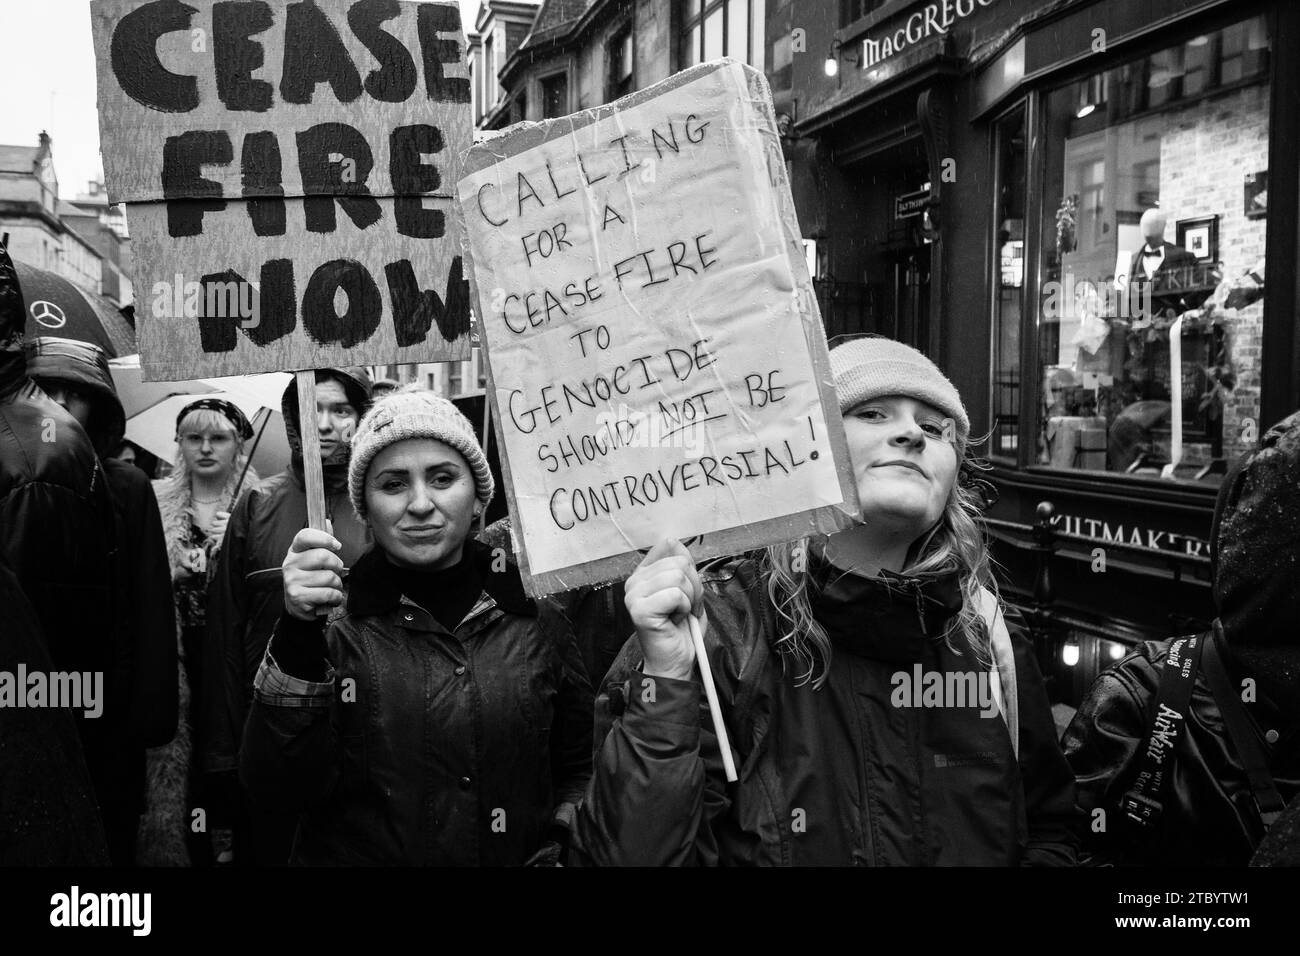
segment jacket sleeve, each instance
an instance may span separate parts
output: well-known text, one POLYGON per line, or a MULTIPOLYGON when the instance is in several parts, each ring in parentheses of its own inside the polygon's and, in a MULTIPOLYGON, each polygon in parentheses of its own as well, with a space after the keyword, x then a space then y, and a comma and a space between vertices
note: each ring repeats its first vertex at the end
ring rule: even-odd
POLYGON ((544 606, 541 613, 543 623, 554 635, 557 696, 551 735, 551 758, 553 787, 556 801, 554 822, 567 830, 571 830, 575 811, 590 781, 592 764, 591 741, 593 717, 593 692, 575 636, 563 614, 558 609, 544 606))
MULTIPOLYGON (((625 646, 608 674, 596 708, 598 724, 611 713, 611 697, 626 698, 626 710, 612 722, 597 749, 591 783, 577 816, 574 837, 574 862, 585 865, 718 865, 718 844, 712 825, 730 810, 721 755, 700 682, 647 677, 639 670, 640 648, 634 636, 625 646)), ((715 678, 723 671, 711 653, 715 678)), ((710 608, 710 633, 715 619, 710 608)))
POLYGON ((1146 702, 1127 673, 1135 659, 1129 659, 1097 677, 1066 731, 1063 740, 1064 752, 1075 776, 1082 816, 1078 823, 1083 865, 1121 865, 1142 861, 1132 853, 1138 848, 1122 829, 1117 805, 1133 774, 1127 772, 1147 730, 1146 702))
POLYGON ((1074 866, 1077 861, 1077 842, 1075 826, 1078 816, 1074 777, 1062 751, 1045 686, 1023 618, 1013 609, 1003 609, 1015 654, 1019 717, 1019 763, 1024 793, 1028 832, 1028 840, 1022 866, 1074 866))
POLYGON ((147 477, 133 467, 129 470, 139 475, 138 481, 132 474, 133 506, 129 513, 139 516, 139 528, 128 529, 128 535, 136 544, 132 580, 136 593, 134 603, 137 611, 136 664, 134 671, 134 726, 145 746, 154 747, 168 743, 175 736, 178 714, 178 664, 175 604, 172 597, 170 569, 165 538, 158 506, 147 477))
POLYGON ((333 667, 326 664, 324 681, 305 680, 285 673, 277 663, 274 654, 278 642, 292 641, 295 645, 294 657, 302 657, 304 647, 318 646, 324 654, 323 622, 303 622, 285 615, 279 621, 254 681, 253 703, 244 726, 239 756, 240 779, 251 800, 264 810, 296 814, 330 794, 339 775, 338 754, 331 717, 335 696, 336 676, 333 667))
POLYGON ((252 506, 257 494, 252 490, 242 495, 230 517, 208 588, 202 687, 204 734, 203 770, 210 773, 232 772, 237 768, 240 736, 249 705, 245 685, 244 641, 247 613, 245 578, 250 547, 252 506))

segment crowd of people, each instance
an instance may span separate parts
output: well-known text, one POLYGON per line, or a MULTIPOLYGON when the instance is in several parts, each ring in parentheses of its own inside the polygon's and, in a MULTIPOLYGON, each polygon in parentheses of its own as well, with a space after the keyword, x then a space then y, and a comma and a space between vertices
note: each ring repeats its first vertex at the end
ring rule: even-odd
POLYGON ((1219 617, 1211 632, 1144 644, 1101 676, 1061 739, 1024 620, 1002 601, 981 526, 971 422, 959 392, 927 357, 903 344, 872 336, 837 345, 829 354, 862 516, 854 527, 700 565, 679 541, 657 543, 625 582, 538 599, 526 595, 505 524, 479 520, 499 489, 473 426, 450 401, 418 387, 375 389, 360 368, 316 372, 317 421, 328 529, 308 528, 297 388, 286 389, 282 406, 294 456, 286 472, 262 478, 249 466, 251 424, 232 403, 198 398, 179 412, 173 473, 157 481, 111 456, 125 425, 103 352, 85 343, 29 336, 16 272, 0 250, 0 601, 0 671, 102 673, 103 710, 0 708, 0 863, 206 866, 345 865, 930 865, 1223 864, 1293 861, 1300 759, 1300 414, 1274 425, 1224 480, 1212 532, 1219 617), (699 628, 729 741, 725 760, 704 690, 691 627, 699 628))

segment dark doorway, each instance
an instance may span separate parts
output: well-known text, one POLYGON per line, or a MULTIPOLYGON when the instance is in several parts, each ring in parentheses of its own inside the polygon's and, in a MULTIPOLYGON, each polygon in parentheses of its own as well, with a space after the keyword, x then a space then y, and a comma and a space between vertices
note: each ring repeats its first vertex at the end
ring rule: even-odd
POLYGON ((832 253, 835 263, 834 273, 819 284, 819 297, 829 336, 859 333, 878 333, 928 351, 930 346, 930 301, 931 247, 923 229, 919 197, 928 187, 928 167, 921 137, 917 135, 894 140, 889 146, 842 163, 840 173, 843 190, 832 215, 837 248, 832 253))

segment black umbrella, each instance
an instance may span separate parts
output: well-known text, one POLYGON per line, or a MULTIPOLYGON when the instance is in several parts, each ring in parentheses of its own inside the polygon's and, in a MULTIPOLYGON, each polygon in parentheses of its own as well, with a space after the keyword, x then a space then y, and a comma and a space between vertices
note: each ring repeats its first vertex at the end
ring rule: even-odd
POLYGON ((109 357, 131 354, 137 351, 134 330, 111 303, 98 294, 85 292, 68 280, 54 273, 15 260, 16 271, 26 306, 26 337, 53 336, 74 339, 94 344, 105 350, 109 357))

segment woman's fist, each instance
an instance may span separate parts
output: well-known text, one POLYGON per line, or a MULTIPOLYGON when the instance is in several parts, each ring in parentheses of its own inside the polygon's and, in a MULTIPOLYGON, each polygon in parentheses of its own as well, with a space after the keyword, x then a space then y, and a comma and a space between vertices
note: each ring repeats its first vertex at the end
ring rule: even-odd
POLYGON ((327 532, 306 528, 297 533, 282 564, 285 611, 301 620, 310 620, 328 612, 329 608, 342 604, 343 598, 341 574, 345 566, 338 554, 342 547, 340 542, 327 532))
POLYGON ((690 680, 695 662, 695 651, 690 632, 689 617, 694 614, 699 620, 702 634, 707 624, 702 598, 703 588, 689 551, 677 541, 664 541, 652 548, 625 583, 625 604, 635 627, 645 660, 643 672, 647 675, 690 680))

